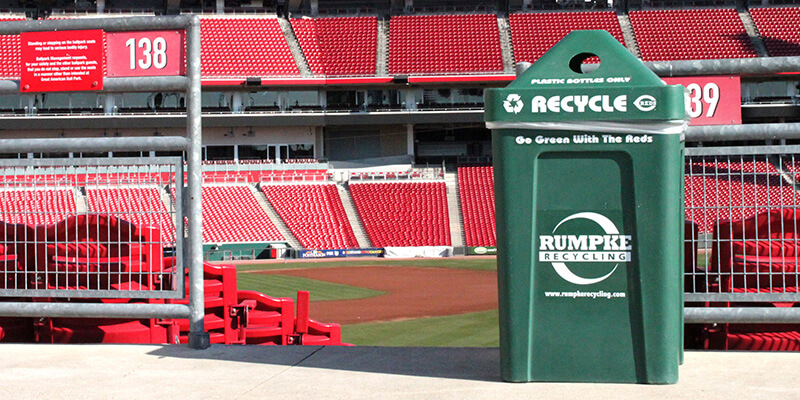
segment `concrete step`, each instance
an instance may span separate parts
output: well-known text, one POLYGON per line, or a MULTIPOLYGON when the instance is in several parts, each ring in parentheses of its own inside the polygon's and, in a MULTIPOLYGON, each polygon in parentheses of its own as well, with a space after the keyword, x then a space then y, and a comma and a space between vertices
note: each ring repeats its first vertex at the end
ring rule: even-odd
POLYGON ((352 228, 360 248, 369 248, 373 246, 368 236, 365 231, 358 214, 349 191, 344 185, 337 184, 336 185, 341 201, 349 222, 352 228))
POLYGON ((282 31, 300 72, 302 76, 312 76, 313 74, 303 53, 289 20, 282 18, 277 18, 282 31))
POLYGON ((497 21, 499 32, 504 73, 509 74, 514 74, 515 70, 514 68, 515 62, 509 21, 507 14, 497 14, 497 21))
POLYGON ((85 214, 89 212, 88 206, 88 202, 87 198, 85 194, 81 188, 73 188, 73 193, 75 204, 77 214, 85 214))
MULTIPOLYGON (((178 220, 177 222, 178 217, 176 204, 174 204, 172 195, 171 195, 169 186, 158 185, 159 192, 159 196, 162 202, 170 214, 173 223, 176 229, 177 234, 178 220)), ((188 214, 188 210, 184 210, 184 215, 188 214)))
POLYGON ((748 11, 738 11, 738 14, 743 24, 751 42, 756 52, 759 57, 766 57, 768 56, 766 48, 758 31, 757 27, 748 11))
POLYGON ((288 227, 271 204, 267 199, 265 194, 260 190, 252 185, 248 185, 259 204, 262 208, 266 212, 270 219, 290 246, 295 249, 301 249, 303 248, 301 244, 288 227))
POLYGON ((457 174, 454 172, 447 172, 445 175, 445 181, 447 194, 448 212, 450 225, 451 241, 451 245, 455 247, 463 247, 465 244, 465 236, 462 222, 463 220, 461 211, 460 198, 458 188, 457 174))
POLYGON ((641 52, 638 46, 629 16, 626 14, 619 13, 617 16, 623 35, 625 45, 632 54, 641 59, 641 52))
POLYGON ((379 76, 383 76, 388 75, 388 64, 389 42, 389 15, 380 15, 378 18, 377 34, 376 75, 379 76))

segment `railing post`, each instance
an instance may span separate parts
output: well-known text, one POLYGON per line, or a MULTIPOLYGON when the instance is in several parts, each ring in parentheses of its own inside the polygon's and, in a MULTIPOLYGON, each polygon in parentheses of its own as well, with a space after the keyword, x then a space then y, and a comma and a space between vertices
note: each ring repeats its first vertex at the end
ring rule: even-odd
POLYGON ((187 242, 188 254, 187 261, 189 270, 190 318, 189 347, 196 349, 204 349, 210 347, 210 338, 204 327, 204 320, 205 312, 202 244, 202 144, 200 61, 200 21, 198 16, 192 16, 186 30, 187 56, 187 76, 190 82, 186 95, 187 101, 187 134, 190 143, 187 151, 188 175, 188 233, 187 242))

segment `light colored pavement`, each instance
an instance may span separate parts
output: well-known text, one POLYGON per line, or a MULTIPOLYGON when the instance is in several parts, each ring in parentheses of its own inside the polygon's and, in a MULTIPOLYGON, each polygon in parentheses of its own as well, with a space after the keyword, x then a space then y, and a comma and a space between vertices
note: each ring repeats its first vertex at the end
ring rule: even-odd
POLYGON ((126 345, 43 345, 1 344, 0 349, 0 399, 240 399, 582 399, 800 399, 798 376, 800 369, 800 353, 691 352, 686 354, 686 364, 681 367, 679 384, 666 386, 648 385, 537 383, 515 384, 499 382, 498 349, 472 348, 434 348, 213 346, 203 352, 180 346, 126 345))

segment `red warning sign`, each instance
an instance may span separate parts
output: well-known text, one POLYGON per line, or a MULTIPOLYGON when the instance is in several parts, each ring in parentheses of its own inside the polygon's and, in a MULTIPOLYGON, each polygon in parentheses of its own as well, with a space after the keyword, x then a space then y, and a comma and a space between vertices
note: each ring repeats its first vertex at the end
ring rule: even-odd
POLYGON ((104 66, 103 62, 104 56, 103 30, 80 30, 78 31, 43 32, 29 32, 21 33, 21 47, 22 65, 20 85, 22 92, 44 92, 102 90, 103 84, 104 66))

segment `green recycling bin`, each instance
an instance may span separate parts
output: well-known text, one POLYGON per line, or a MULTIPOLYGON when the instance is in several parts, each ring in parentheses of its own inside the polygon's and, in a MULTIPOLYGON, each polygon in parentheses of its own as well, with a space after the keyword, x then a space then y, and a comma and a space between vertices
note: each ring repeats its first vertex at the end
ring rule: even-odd
POLYGON ((505 88, 487 90, 485 96, 487 128, 492 129, 497 226, 501 377, 507 381, 676 383, 682 356, 683 293, 681 273, 683 185, 683 132, 687 124, 683 86, 668 86, 605 31, 573 31, 505 88), (598 59, 599 67, 587 69, 598 59))

